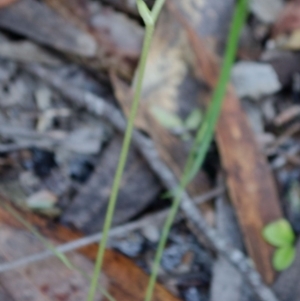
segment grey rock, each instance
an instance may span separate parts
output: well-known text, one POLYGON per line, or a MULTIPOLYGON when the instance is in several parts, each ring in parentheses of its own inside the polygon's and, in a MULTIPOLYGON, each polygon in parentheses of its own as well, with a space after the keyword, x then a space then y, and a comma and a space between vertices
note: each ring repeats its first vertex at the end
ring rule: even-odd
POLYGON ((235 65, 232 70, 232 81, 237 93, 238 97, 248 97, 255 100, 259 100, 260 97, 278 92, 282 87, 277 75, 275 71, 271 65, 263 63, 249 62, 242 61, 236 64, 235 65))
POLYGON ((103 132, 101 128, 91 128, 87 127, 85 128, 81 128, 76 130, 69 135, 64 144, 64 147, 69 151, 70 151, 81 154, 89 155, 96 154, 100 151, 103 139, 103 132))

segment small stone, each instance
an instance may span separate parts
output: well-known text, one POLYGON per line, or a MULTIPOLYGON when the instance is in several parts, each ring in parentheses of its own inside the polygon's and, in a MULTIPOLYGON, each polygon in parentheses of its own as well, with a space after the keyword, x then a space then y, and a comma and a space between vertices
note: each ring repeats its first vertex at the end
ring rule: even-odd
POLYGON ((251 10, 256 17, 261 21, 268 24, 273 23, 274 23, 282 10, 284 6, 284 1, 280 0, 251 0, 250 2, 250 6, 251 10))
POLYGON ((35 97, 37 105, 37 107, 40 109, 38 110, 44 111, 50 108, 51 106, 51 100, 52 94, 50 89, 46 87, 40 87, 36 90, 35 95, 35 97))
POLYGON ((277 75, 275 71, 271 65, 263 63, 249 62, 242 61, 236 64, 235 65, 232 70, 232 81, 237 93, 238 97, 248 97, 255 100, 259 100, 263 96, 272 94, 278 92, 282 87, 280 83, 277 75))
POLYGON ((99 128, 81 128, 71 133, 64 144, 64 147, 68 150, 76 153, 83 154, 87 155, 96 154, 100 151, 103 139, 103 131, 99 128))
POLYGON ((57 196, 56 196, 52 193, 51 192, 46 190, 42 190, 32 195, 28 198, 26 202, 29 208, 36 209, 46 209, 53 208, 57 201, 57 196))
POLYGON ((160 235, 159 228, 154 225, 148 225, 144 227, 143 227, 141 231, 143 235, 146 239, 152 243, 154 243, 158 242, 160 235))

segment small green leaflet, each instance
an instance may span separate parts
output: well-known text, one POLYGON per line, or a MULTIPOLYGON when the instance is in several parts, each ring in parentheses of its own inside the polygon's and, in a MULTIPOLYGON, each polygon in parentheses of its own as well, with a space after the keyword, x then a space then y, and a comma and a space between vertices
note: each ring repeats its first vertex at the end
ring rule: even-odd
POLYGON ((264 228, 263 232, 263 236, 267 242, 276 247, 281 247, 288 246, 293 244, 295 240, 295 236, 292 228, 290 224, 287 220, 283 219, 279 220, 271 223, 264 228))
POLYGON ((200 110, 198 109, 196 109, 192 111, 185 121, 185 128, 188 130, 197 130, 199 127, 201 123, 202 119, 202 114, 200 110))
POLYGON ((294 260, 295 258, 295 253, 296 253, 295 249, 291 244, 290 246, 286 246, 278 248, 275 252, 273 259, 273 267, 277 270, 275 271, 280 271, 284 270, 290 266, 294 260))
POLYGON ((164 126, 165 128, 170 129, 180 128, 184 128, 184 125, 182 121, 177 115, 170 112, 158 106, 153 106, 152 108, 151 106, 151 111, 154 116, 160 124, 164 126))
POLYGON ((276 247, 278 247, 274 254, 272 263, 275 270, 280 271, 284 270, 290 266, 294 260, 296 251, 295 250, 294 243, 295 239, 295 235, 291 226, 289 222, 285 219, 281 219, 272 223, 271 223, 264 228, 263 232, 263 236, 267 242, 276 247))

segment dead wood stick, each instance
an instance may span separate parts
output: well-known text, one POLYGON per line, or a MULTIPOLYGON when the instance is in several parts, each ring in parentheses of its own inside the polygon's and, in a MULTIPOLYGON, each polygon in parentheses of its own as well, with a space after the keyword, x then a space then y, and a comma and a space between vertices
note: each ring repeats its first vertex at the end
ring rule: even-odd
MULTIPOLYGON (((265 285, 259 273, 253 267, 246 256, 239 250, 234 248, 224 239, 217 234, 215 230, 208 226, 200 211, 186 192, 182 193, 181 209, 190 223, 194 225, 193 230, 197 229, 201 233, 202 233, 219 254, 223 255, 231 264, 233 264, 248 282, 261 301, 278 301, 277 297, 269 287, 265 285)), ((113 106, 107 103, 99 97, 89 92, 73 87, 56 75, 37 65, 26 66, 27 71, 43 80, 76 105, 87 110, 91 113, 105 118, 119 131, 124 132, 126 125, 126 121, 122 114, 113 106)), ((160 179, 167 189, 172 191, 178 187, 178 181, 176 177, 168 167, 161 160, 151 141, 137 131, 133 132, 133 141, 152 169, 160 179)))

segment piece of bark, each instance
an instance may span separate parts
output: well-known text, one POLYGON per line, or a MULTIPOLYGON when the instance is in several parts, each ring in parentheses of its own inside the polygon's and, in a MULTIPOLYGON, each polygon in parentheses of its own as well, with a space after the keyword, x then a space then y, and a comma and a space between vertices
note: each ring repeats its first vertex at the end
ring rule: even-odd
MULTIPOLYGON (((257 268, 266 282, 271 284, 276 276, 271 263, 271 259, 273 252, 273 247, 266 243, 261 234, 264 226, 273 221, 279 219, 282 215, 279 199, 272 173, 263 154, 261 152, 254 135, 250 127, 246 116, 232 88, 233 87, 229 87, 226 95, 216 130, 216 136, 223 167, 226 173, 226 179, 230 195, 238 216, 246 244, 247 249, 257 268)), ((218 78, 218 72, 219 66, 217 57, 212 51, 208 51, 203 41, 194 28, 197 24, 192 22, 192 20, 184 16, 178 6, 179 1, 168 2, 171 10, 185 28, 196 57, 196 62, 194 65, 197 75, 201 74, 201 79, 213 88, 218 78)))
POLYGON ((221 155, 223 167, 226 173, 226 180, 228 185, 230 196, 238 215, 240 225, 244 234, 247 249, 257 268, 267 283, 272 283, 274 279, 275 275, 271 262, 271 258, 273 253, 273 248, 262 238, 262 230, 269 223, 282 217, 279 199, 272 173, 249 125, 247 118, 240 105, 235 95, 231 94, 225 98, 224 104, 217 128, 217 140, 221 155))
POLYGON ((95 55, 97 46, 95 39, 89 34, 78 29, 50 9, 45 4, 32 0, 22 0, 0 10, 0 27, 10 30, 28 37, 40 43, 65 52, 89 57, 95 55))
MULTIPOLYGON (((122 143, 123 140, 118 134, 110 143, 104 151, 94 173, 75 198, 69 208, 63 213, 62 220, 73 225, 87 233, 91 233, 101 230, 103 225, 114 176, 117 165, 117 159, 121 151, 122 143)), ((123 223, 135 216, 147 207, 157 196, 162 187, 156 178, 150 170, 143 158, 139 155, 134 147, 130 149, 121 186, 119 190, 119 196, 113 221, 114 225, 123 223)))
MULTIPOLYGON (((103 270, 103 274, 107 277, 108 283, 106 287, 108 292, 117 300, 130 301, 138 301, 143 300, 145 291, 148 281, 148 277, 135 265, 128 259, 122 255, 112 250, 107 250, 105 254, 103 270)), ((26 213, 20 212, 21 215, 34 226, 38 227, 39 231, 46 237, 56 242, 61 243, 73 240, 81 237, 81 233, 76 231, 72 231, 62 226, 56 224, 49 225, 48 221, 28 212, 26 213)), ((156 301, 178 301, 178 299, 174 297, 161 286, 162 285, 156 284, 153 300, 156 301)), ((0 223, 14 228, 23 230, 25 228, 0 207, 0 223)), ((91 260, 95 260, 97 255, 98 245, 94 244, 80 250, 80 253, 84 255, 91 260)), ((1 197, 1 203, 6 199, 1 197)))
POLYGON ((286 270, 281 273, 276 281, 273 286, 273 288, 278 297, 281 301, 299 301, 300 299, 300 288, 299 284, 300 274, 300 241, 298 241, 296 248, 296 256, 295 260, 291 266, 286 270))

